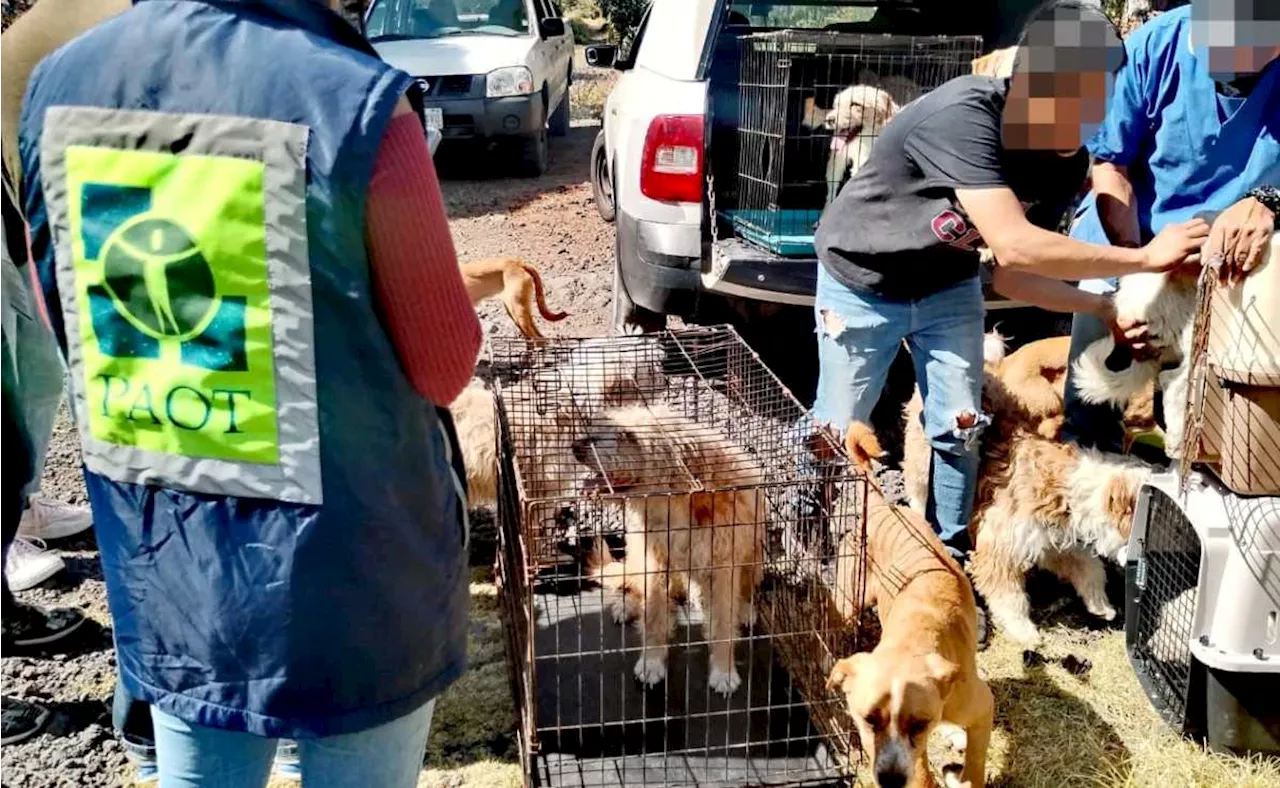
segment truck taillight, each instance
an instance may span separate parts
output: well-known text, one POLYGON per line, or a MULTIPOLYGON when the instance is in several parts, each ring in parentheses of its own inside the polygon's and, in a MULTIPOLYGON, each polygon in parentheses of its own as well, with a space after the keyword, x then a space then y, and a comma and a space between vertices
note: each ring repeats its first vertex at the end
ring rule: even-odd
POLYGON ((704 118, 699 115, 664 115, 653 118, 646 135, 640 179, 641 193, 653 200, 679 202, 701 202, 704 158, 704 118))

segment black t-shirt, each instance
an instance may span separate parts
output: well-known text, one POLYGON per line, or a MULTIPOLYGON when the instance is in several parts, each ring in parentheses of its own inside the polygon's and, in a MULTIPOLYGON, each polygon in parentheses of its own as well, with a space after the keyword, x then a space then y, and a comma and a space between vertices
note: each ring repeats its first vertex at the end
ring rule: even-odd
POLYGON ((957 188, 1009 187, 1014 191, 1033 224, 1053 230, 1084 184, 1089 162, 1085 148, 1070 157, 1051 151, 1005 151, 1001 139, 1001 121, 1008 81, 973 74, 953 79, 903 108, 881 133, 867 161, 822 215, 815 239, 819 259, 833 278, 851 288, 902 300, 924 297, 978 274, 980 238, 954 196, 957 188))

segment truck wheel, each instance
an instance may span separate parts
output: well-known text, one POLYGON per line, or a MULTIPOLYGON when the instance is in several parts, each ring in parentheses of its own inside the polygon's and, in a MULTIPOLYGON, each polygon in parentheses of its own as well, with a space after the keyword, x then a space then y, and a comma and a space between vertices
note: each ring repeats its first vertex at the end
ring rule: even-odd
POLYGON ((604 133, 602 131, 597 134, 593 147, 592 156, 592 186, 594 201, 600 216, 607 222, 613 222, 616 216, 616 208, 614 200, 614 193, 605 145, 604 133))
POLYGON ((520 154, 520 167, 522 174, 526 177, 539 177, 547 172, 548 164, 548 136, 547 131, 544 127, 533 135, 522 139, 519 150, 520 154))
POLYGON ((552 136, 563 137, 569 133, 571 124, 570 111, 570 97, 568 92, 566 91, 555 111, 551 115, 549 119, 549 130, 552 136))

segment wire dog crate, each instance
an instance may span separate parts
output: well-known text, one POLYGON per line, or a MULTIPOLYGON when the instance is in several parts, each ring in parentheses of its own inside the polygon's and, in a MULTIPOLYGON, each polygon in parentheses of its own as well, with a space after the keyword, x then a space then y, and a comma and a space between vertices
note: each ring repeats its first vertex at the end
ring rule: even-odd
MULTIPOLYGON (((647 785, 809 785, 841 782, 859 758, 854 726, 841 699, 823 686, 835 659, 868 646, 864 632, 835 608, 836 562, 864 546, 866 478, 852 473, 833 442, 731 328, 705 328, 643 336, 579 340, 495 340, 491 348, 499 426, 499 575, 522 760, 530 784, 560 786, 647 785)), ((866 579, 858 576, 843 593, 861 602, 866 579)))
POLYGON ((1149 698, 1166 722, 1181 734, 1205 740, 1214 748, 1234 752, 1280 752, 1280 711, 1272 701, 1280 692, 1280 571, 1280 498, 1237 496, 1212 479, 1196 473, 1186 495, 1180 495, 1176 474, 1157 475, 1143 488, 1135 518, 1127 569, 1126 642, 1132 664, 1149 698))
POLYGON ((774 253, 786 256, 812 256, 814 230, 824 208, 869 153, 871 144, 897 108, 954 77, 970 73, 973 59, 982 52, 981 37, 923 37, 788 30, 742 36, 739 40, 740 56, 738 127, 739 151, 736 199, 723 201, 722 216, 739 236, 774 253), (893 105, 885 104, 878 90, 893 99, 893 105))

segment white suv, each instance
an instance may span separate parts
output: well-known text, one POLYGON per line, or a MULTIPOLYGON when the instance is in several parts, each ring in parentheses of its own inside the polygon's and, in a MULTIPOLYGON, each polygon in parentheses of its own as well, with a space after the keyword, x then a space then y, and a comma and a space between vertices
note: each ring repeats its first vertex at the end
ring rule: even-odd
POLYGON ((509 144, 527 175, 540 175, 547 169, 547 134, 562 135, 569 131, 569 88, 572 76, 574 39, 555 0, 374 0, 365 15, 365 34, 384 61, 418 78, 423 93, 427 128, 439 131, 445 143, 465 139, 509 144))
MULTIPOLYGON (((653 0, 629 47, 588 46, 587 63, 623 71, 606 103, 602 128, 593 153, 592 174, 600 214, 617 223, 614 280, 615 327, 660 328, 669 313, 696 320, 777 314, 779 305, 812 305, 818 265, 812 252, 781 254, 750 243, 724 215, 738 181, 740 36, 785 31, 894 33, 943 40, 982 37, 981 51, 990 51, 1015 41, 1021 17, 1035 7, 1026 0, 973 0, 962 15, 944 4, 882 0, 653 0)), ((989 308, 1015 306, 990 299, 989 308)))

